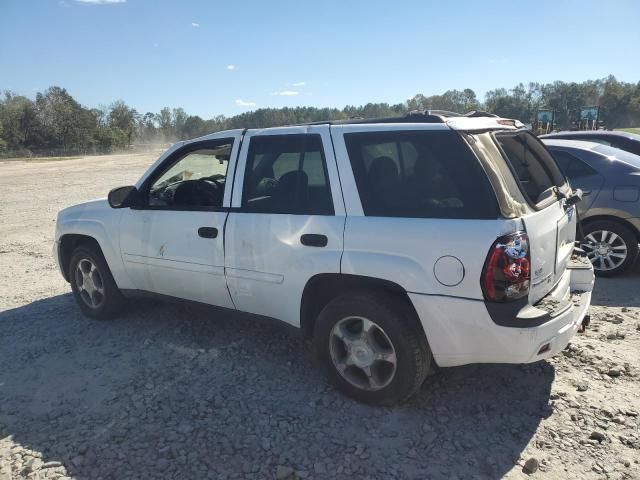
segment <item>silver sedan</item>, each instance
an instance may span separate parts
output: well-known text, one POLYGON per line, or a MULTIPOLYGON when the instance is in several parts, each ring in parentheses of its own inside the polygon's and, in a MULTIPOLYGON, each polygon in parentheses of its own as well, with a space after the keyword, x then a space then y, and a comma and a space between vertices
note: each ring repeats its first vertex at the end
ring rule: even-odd
POLYGON ((583 201, 577 204, 584 237, 583 247, 594 266, 595 273, 602 276, 612 276, 626 270, 634 264, 638 255, 638 243, 640 239, 640 156, 619 149, 593 142, 542 138, 544 143, 554 156, 573 187, 583 189, 583 201))

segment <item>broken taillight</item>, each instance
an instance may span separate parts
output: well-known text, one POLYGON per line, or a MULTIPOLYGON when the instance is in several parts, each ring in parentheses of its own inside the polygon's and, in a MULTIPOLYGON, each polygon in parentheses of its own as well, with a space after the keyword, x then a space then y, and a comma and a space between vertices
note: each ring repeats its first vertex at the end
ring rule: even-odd
POLYGON ((525 232, 517 232, 498 238, 493 244, 487 256, 481 278, 481 285, 486 300, 506 302, 524 297, 529 294, 530 276, 529 238, 525 232))

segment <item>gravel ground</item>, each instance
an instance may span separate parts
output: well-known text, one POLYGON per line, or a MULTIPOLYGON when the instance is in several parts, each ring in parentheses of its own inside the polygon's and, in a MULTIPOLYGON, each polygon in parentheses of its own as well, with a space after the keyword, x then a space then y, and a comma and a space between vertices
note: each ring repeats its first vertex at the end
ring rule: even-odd
POLYGON ((412 401, 394 408, 373 408, 350 401, 328 387, 313 364, 309 346, 291 329, 273 322, 207 308, 136 301, 121 318, 111 322, 89 321, 81 316, 51 257, 55 215, 62 207, 105 194, 111 187, 132 183, 154 159, 149 155, 124 155, 42 163, 0 162, 0 480, 58 478, 122 479, 127 478, 455 478, 640 478, 640 268, 618 279, 598 279, 593 300, 591 328, 554 359, 525 366, 482 365, 443 370, 431 377, 412 401))

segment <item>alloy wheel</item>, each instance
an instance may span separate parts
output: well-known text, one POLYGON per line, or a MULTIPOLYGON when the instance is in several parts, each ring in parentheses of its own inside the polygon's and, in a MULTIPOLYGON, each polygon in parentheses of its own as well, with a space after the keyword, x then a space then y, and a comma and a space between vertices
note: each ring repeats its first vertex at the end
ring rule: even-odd
POLYGON ((87 306, 93 309, 99 308, 104 303, 104 285, 102 277, 99 270, 92 260, 88 258, 84 258, 77 263, 75 274, 75 280, 79 295, 87 306))
POLYGON ((614 232, 606 230, 597 230, 586 235, 585 240, 582 246, 586 250, 587 256, 593 264, 594 269, 603 271, 612 270, 619 267, 626 260, 628 252, 626 243, 623 238, 614 232))
POLYGON ((336 369, 342 377, 355 387, 369 391, 379 390, 387 386, 394 378, 397 368, 397 356, 393 345, 385 331, 376 323, 364 317, 351 316, 342 319, 334 325, 329 338, 331 359, 336 369))

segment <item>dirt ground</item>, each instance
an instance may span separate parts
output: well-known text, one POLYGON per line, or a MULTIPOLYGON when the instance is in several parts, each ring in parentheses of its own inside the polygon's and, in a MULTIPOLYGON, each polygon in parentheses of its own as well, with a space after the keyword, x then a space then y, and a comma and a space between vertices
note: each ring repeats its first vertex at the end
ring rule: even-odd
POLYGON ((106 195, 111 187, 133 183, 155 158, 148 154, 106 156, 54 162, 0 162, 0 480, 74 477, 96 479, 155 478, 640 478, 640 268, 615 279, 597 279, 592 306, 592 328, 574 338, 568 349, 552 360, 524 366, 482 365, 440 370, 409 403, 392 408, 373 408, 350 401, 328 387, 313 364, 308 345, 287 327, 213 309, 135 301, 121 318, 108 323, 83 319, 51 257, 56 212, 67 205, 106 195))

